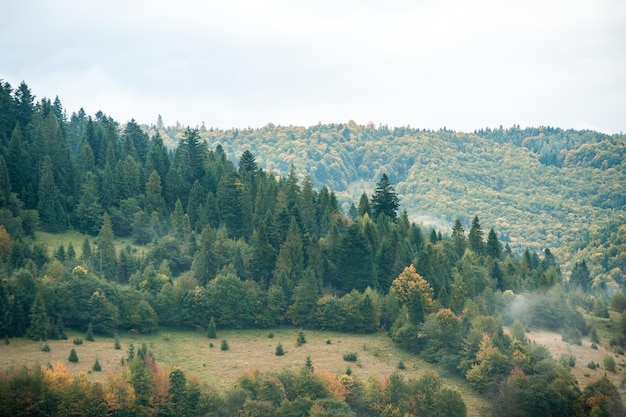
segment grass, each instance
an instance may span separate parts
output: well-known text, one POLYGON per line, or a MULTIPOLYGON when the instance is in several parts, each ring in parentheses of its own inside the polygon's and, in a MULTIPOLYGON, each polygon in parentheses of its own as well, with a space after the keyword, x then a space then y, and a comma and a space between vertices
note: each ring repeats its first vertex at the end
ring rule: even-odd
POLYGON ((297 337, 300 330, 293 328, 279 328, 271 330, 275 338, 268 338, 268 330, 220 330, 220 338, 228 340, 229 350, 225 351, 209 346, 210 342, 203 333, 176 329, 162 329, 146 335, 140 334, 122 333, 118 335, 122 349, 115 350, 115 338, 98 336, 95 341, 77 346, 71 341, 80 334, 68 330, 68 340, 48 341, 52 351, 46 353, 41 351, 41 344, 27 339, 12 339, 9 345, 0 344, 0 369, 17 366, 63 362, 72 374, 84 373, 90 381, 104 382, 108 374, 121 367, 121 359, 126 357, 130 343, 134 344, 135 350, 145 343, 155 356, 157 363, 165 367, 177 366, 189 375, 195 374, 200 380, 222 389, 232 388, 238 377, 252 369, 271 372, 285 369, 296 370, 304 366, 309 356, 316 370, 324 370, 336 375, 344 374, 347 365, 343 358, 345 352, 358 352, 358 362, 351 367, 352 373, 365 383, 370 375, 383 379, 396 371, 400 360, 407 368, 402 374, 407 378, 417 378, 429 371, 438 371, 445 379, 444 383, 454 387, 461 393, 468 408, 468 415, 484 415, 487 403, 484 399, 471 390, 462 378, 446 375, 444 371, 401 350, 383 333, 359 335, 320 331, 306 331, 307 343, 297 347, 297 337), (67 359, 72 348, 75 348, 80 359, 79 363, 70 363, 67 359), (97 356, 103 372, 90 372, 97 356), (277 343, 282 343, 284 356, 275 356, 277 343))
MULTIPOLYGON (((62 244, 66 251, 70 242, 71 242, 78 259, 82 254, 82 245, 86 235, 82 234, 77 231, 70 229, 63 233, 52 233, 37 231, 35 234, 37 240, 42 242, 47 246, 48 254, 51 257, 62 244)), ((115 238, 114 243, 116 251, 118 252, 130 245, 131 249, 139 253, 146 252, 146 247, 137 245, 133 243, 131 238, 115 238)), ((94 250, 96 237, 92 236, 88 236, 93 251, 94 250)))

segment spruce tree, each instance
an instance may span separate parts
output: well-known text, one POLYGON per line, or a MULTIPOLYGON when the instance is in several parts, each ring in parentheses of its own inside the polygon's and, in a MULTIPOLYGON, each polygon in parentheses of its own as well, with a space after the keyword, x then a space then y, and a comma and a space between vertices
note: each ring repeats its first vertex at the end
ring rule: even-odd
POLYGON ((46 155, 43 162, 39 184, 38 202, 37 207, 42 228, 46 231, 52 232, 56 232, 64 230, 67 224, 66 218, 66 214, 61 204, 60 195, 57 187, 55 183, 52 167, 52 162, 49 156, 46 155))
POLYGON ((75 349, 73 348, 72 348, 69 355, 68 360, 69 362, 73 362, 75 363, 79 361, 77 353, 75 349))
POLYGON ((117 262, 114 244, 114 236, 112 228, 112 224, 109 216, 106 212, 103 217, 103 222, 97 240, 97 250, 94 256, 94 265, 101 275, 108 280, 112 280, 115 279, 117 271, 117 262))
POLYGON ((372 202, 371 207, 373 220, 376 221, 381 214, 383 214, 394 220, 397 218, 397 211, 399 207, 399 200, 393 186, 391 184, 387 175, 383 174, 376 186, 375 192, 372 197, 372 202))
POLYGON ((47 312, 43 298, 40 292, 37 292, 30 311, 30 326, 27 331, 28 336, 32 339, 45 341, 47 339, 51 324, 47 312))
POLYGON ((216 329, 216 325, 215 321, 213 317, 211 317, 211 318, 208 325, 207 332, 207 337, 210 338, 215 339, 217 336, 216 329))
POLYGON ((472 222, 471 228, 468 235, 469 246, 472 251, 478 255, 483 255, 484 251, 484 241, 483 232, 479 221, 478 216, 475 216, 472 222))
POLYGON ((496 234, 493 228, 489 231, 485 250, 486 254, 496 260, 502 258, 502 246, 498 239, 496 234))

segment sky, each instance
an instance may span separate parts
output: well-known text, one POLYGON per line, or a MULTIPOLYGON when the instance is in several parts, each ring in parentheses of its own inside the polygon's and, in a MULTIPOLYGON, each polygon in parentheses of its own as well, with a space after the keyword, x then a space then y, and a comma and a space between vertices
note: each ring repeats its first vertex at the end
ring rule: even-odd
POLYGON ((401 1, 347 0, 284 1, 120 0, 3 0, 0 30, 0 78, 16 87, 24 80, 38 99, 59 97, 69 115, 82 107, 90 116, 101 110, 122 124, 133 118, 140 123, 153 124, 161 114, 164 123, 221 128, 261 127, 267 124, 308 126, 320 123, 356 122, 430 129, 445 128, 468 132, 485 127, 540 126, 597 130, 608 133, 626 132, 626 0, 474 0, 401 1))

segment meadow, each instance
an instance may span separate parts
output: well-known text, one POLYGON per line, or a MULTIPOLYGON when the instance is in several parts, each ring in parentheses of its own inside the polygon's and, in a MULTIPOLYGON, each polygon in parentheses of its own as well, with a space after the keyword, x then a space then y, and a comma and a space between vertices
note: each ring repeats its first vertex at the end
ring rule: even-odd
POLYGON ((321 331, 303 331, 307 343, 298 346, 297 340, 301 329, 284 327, 275 329, 219 330, 216 339, 210 339, 197 331, 162 328, 149 334, 123 332, 119 334, 121 349, 114 349, 114 338, 96 336, 94 342, 86 341, 84 334, 71 331, 67 332, 68 340, 51 340, 47 342, 50 347, 50 352, 42 352, 43 343, 23 338, 11 339, 8 345, 0 344, 0 370, 15 366, 35 366, 62 361, 72 375, 86 374, 88 379, 95 382, 105 382, 107 375, 121 368, 122 359, 126 357, 131 343, 136 349, 145 343, 160 366, 167 368, 180 368, 188 375, 194 375, 202 381, 220 389, 225 389, 235 386, 238 377, 252 370, 264 372, 277 372, 283 369, 297 370, 305 364, 309 356, 316 370, 323 370, 335 375, 342 375, 349 366, 352 373, 364 382, 371 376, 383 379, 396 371, 401 372, 406 379, 417 378, 429 371, 438 372, 444 379, 444 383, 455 388, 461 393, 468 408, 468 415, 483 415, 488 402, 473 391, 462 378, 448 374, 443 370, 401 350, 383 333, 360 335, 321 331), (80 358, 77 363, 68 362, 68 356, 73 347, 80 358), (357 352, 357 362, 348 362, 343 359, 343 354, 357 352), (97 372, 91 370, 97 356, 103 371, 97 372), (276 356, 276 346, 280 343, 286 353, 282 356, 276 356), (228 341, 229 349, 225 351, 221 350, 222 340, 228 341), (82 338, 84 342, 80 346, 73 343, 74 338, 82 338), (399 370, 398 366, 401 361, 406 369, 399 370))

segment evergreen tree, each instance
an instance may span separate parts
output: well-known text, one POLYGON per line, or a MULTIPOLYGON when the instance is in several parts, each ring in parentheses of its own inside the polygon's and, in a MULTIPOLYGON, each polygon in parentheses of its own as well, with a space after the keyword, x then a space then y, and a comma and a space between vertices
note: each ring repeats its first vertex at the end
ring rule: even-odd
POLYGON ((7 337, 12 334, 13 321, 12 312, 12 303, 9 291, 8 285, 4 279, 0 278, 0 337, 7 337))
POLYGON ((383 174, 376 186, 375 192, 372 197, 372 202, 371 207, 373 220, 376 221, 381 214, 384 214, 391 219, 395 220, 397 216, 397 212, 399 205, 399 200, 395 192, 394 188, 391 184, 386 174, 383 174))
POLYGON ((102 276, 108 280, 112 280, 116 278, 117 266, 116 254, 114 244, 114 236, 111 221, 109 216, 106 212, 103 217, 103 222, 97 240, 97 249, 93 261, 97 270, 102 276))
POLYGON ((30 312, 30 325, 27 331, 28 336, 33 340, 44 341, 47 339, 51 324, 41 292, 38 291, 33 302, 30 312))
POLYGON ((358 223, 350 225, 341 239, 336 253, 337 279, 336 286, 346 292, 355 289, 362 292, 368 287, 377 288, 376 278, 372 252, 368 242, 365 238, 358 223))
POLYGON ((458 218, 453 225, 451 239, 452 237, 452 245, 459 257, 459 258, 463 256, 465 249, 467 245, 464 228, 458 218))
POLYGON ((213 339, 217 337, 216 326, 216 325, 215 321, 213 317, 211 317, 207 329, 207 337, 209 338, 213 338, 213 339))
POLYGON ((239 161, 239 174, 243 176, 247 174, 253 174, 259 169, 256 163, 255 158, 251 151, 245 150, 242 154, 239 161))
POLYGON ((101 227, 104 211, 100 201, 96 175, 92 172, 86 172, 85 180, 82 186, 80 200, 76 209, 75 213, 79 231, 92 235, 97 234, 101 227))
POLYGON ((7 167, 4 157, 0 153, 0 209, 9 207, 11 200, 11 184, 7 167))
POLYGON ((274 282, 283 287, 287 295, 291 295, 301 278, 304 267, 304 254, 302 241, 298 225, 294 217, 292 218, 285 241, 281 247, 276 261, 275 268, 273 272, 274 282))
POLYGON ((498 239, 496 233, 492 227, 489 232, 485 249, 486 254, 496 260, 502 258, 502 246, 498 239))
POLYGON ((61 204, 59 192, 55 184, 52 168, 52 162, 49 156, 46 156, 43 161, 41 177, 39 183, 39 189, 37 209, 41 223, 43 229, 50 232, 56 232, 64 230, 67 224, 66 219, 66 214, 61 204))
POLYGON ((170 169, 170 162, 167 150, 159 133, 157 131, 151 140, 151 144, 146 165, 146 172, 156 171, 162 181, 165 179, 167 174, 170 169))
POLYGON ((584 291, 588 291, 591 287, 592 280, 585 260, 583 259, 582 261, 575 263, 574 267, 573 267, 569 282, 570 282, 570 286, 574 286, 579 288, 584 291))
POLYGON ((478 216, 475 216, 472 222, 471 228, 468 235, 469 246, 472 251, 478 255, 482 255, 484 252, 484 241, 483 232, 479 221, 478 216))
POLYGON ((79 361, 77 353, 75 349, 73 348, 72 348, 69 355, 68 360, 70 362, 71 362, 75 363, 79 361))
POLYGON ((362 217, 366 214, 370 216, 372 215, 369 200, 367 194, 364 192, 361 196, 358 205, 357 214, 362 217))
POLYGON ((243 186, 237 173, 233 171, 223 176, 219 183, 217 192, 216 201, 222 221, 230 235, 236 238, 243 236, 244 228, 243 221, 244 217, 242 199, 242 190, 243 186))

